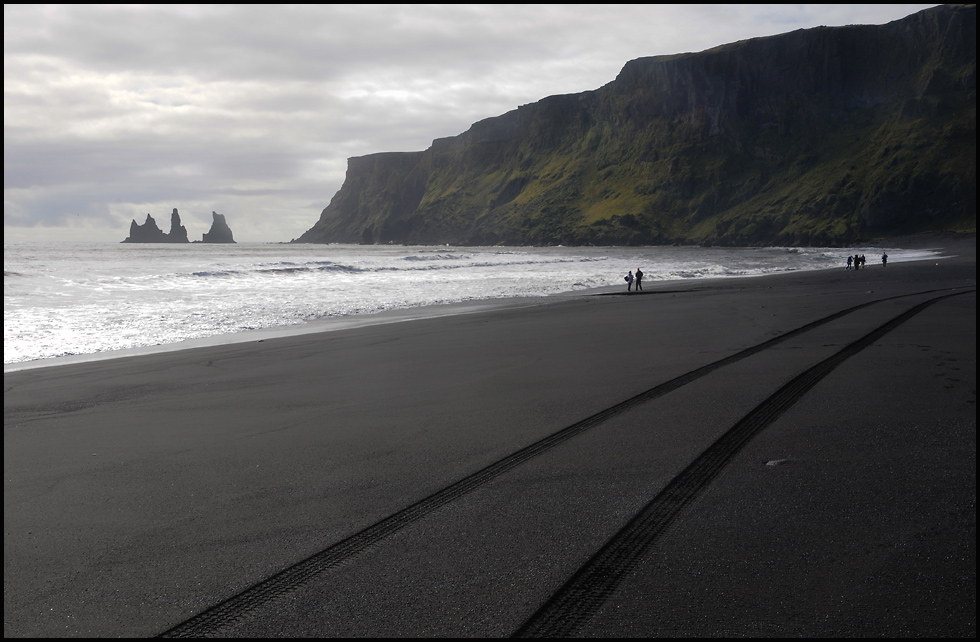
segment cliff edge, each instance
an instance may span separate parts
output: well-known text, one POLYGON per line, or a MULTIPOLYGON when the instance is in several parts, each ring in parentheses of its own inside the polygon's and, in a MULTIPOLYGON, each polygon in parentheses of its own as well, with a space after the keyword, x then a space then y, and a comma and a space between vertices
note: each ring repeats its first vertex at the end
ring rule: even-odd
POLYGON ((697 53, 642 58, 628 62, 614 81, 594 91, 550 97, 478 123, 460 135, 436 140, 426 151, 407 153, 382 153, 349 159, 346 181, 314 225, 294 242, 469 244, 599 244, 842 245, 864 239, 930 231, 976 231, 976 5, 941 5, 880 26, 822 27, 733 43, 697 53))

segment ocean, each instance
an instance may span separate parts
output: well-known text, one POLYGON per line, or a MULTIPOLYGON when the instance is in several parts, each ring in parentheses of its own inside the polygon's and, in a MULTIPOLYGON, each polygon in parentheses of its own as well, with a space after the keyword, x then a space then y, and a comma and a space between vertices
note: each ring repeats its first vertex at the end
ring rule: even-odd
MULTIPOLYGON (((216 244, 4 243, 4 363, 27 367, 52 358, 89 355, 114 356, 118 351, 165 346, 171 348, 197 340, 226 341, 252 330, 313 329, 319 321, 334 319, 364 320, 383 312, 426 309, 443 304, 555 295, 611 286, 625 288, 624 275, 640 266, 646 283, 760 275, 801 270, 843 269, 848 254, 865 254, 870 264, 880 264, 881 248, 859 248, 539 247, 362 246, 260 243, 216 244)), ((937 255, 929 250, 886 249, 890 262, 918 260, 937 255)))

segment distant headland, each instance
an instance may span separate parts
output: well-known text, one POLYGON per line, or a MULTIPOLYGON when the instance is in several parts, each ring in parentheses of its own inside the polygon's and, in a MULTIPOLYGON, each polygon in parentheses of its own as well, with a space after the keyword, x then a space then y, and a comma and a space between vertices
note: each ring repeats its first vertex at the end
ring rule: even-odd
POLYGON ((547 97, 475 123, 460 135, 436 139, 425 151, 380 153, 349 158, 346 181, 299 243, 502 245, 592 245, 843 246, 875 239, 930 232, 976 233, 976 5, 939 5, 883 25, 853 25, 804 29, 726 44, 701 52, 639 58, 626 63, 617 77, 596 90, 547 97))
MULTIPOLYGON (((171 215, 171 228, 169 233, 163 232, 158 226, 154 218, 148 213, 144 224, 140 225, 134 219, 131 223, 129 236, 121 242, 126 243, 189 243, 188 232, 181 222, 178 210, 174 208, 171 215)), ((228 225, 224 215, 212 211, 213 221, 210 231, 203 234, 201 241, 194 241, 194 243, 235 243, 232 231, 228 225)))

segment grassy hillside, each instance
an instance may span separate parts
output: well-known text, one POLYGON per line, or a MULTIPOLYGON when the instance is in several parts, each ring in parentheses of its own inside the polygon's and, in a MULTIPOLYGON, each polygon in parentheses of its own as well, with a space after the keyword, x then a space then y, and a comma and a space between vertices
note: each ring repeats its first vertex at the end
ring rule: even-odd
POLYGON ((976 231, 976 5, 939 6, 888 25, 812 29, 736 43, 703 52, 630 61, 613 83, 590 93, 551 97, 475 125, 460 136, 439 140, 424 152, 353 159, 346 184, 301 241, 386 242, 478 244, 601 244, 840 245, 877 237, 926 231, 976 231))

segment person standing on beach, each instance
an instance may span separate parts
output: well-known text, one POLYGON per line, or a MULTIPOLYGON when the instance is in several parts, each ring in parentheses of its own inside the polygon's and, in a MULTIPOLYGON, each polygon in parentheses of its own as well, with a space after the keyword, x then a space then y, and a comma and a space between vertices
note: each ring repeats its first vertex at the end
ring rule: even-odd
POLYGON ((847 265, 845 269, 848 270, 852 269, 851 268, 852 262, 852 257, 850 254, 847 258, 847 265))
POLYGON ((643 273, 640 268, 637 268, 635 275, 635 279, 636 291, 642 290, 641 283, 643 273))
POLYGON ((630 291, 631 290, 634 278, 632 271, 629 271, 628 275, 624 277, 628 285, 628 291, 630 291))
POLYGON ((883 267, 885 267, 887 263, 887 259, 888 259, 887 253, 883 253, 881 259, 883 267))

